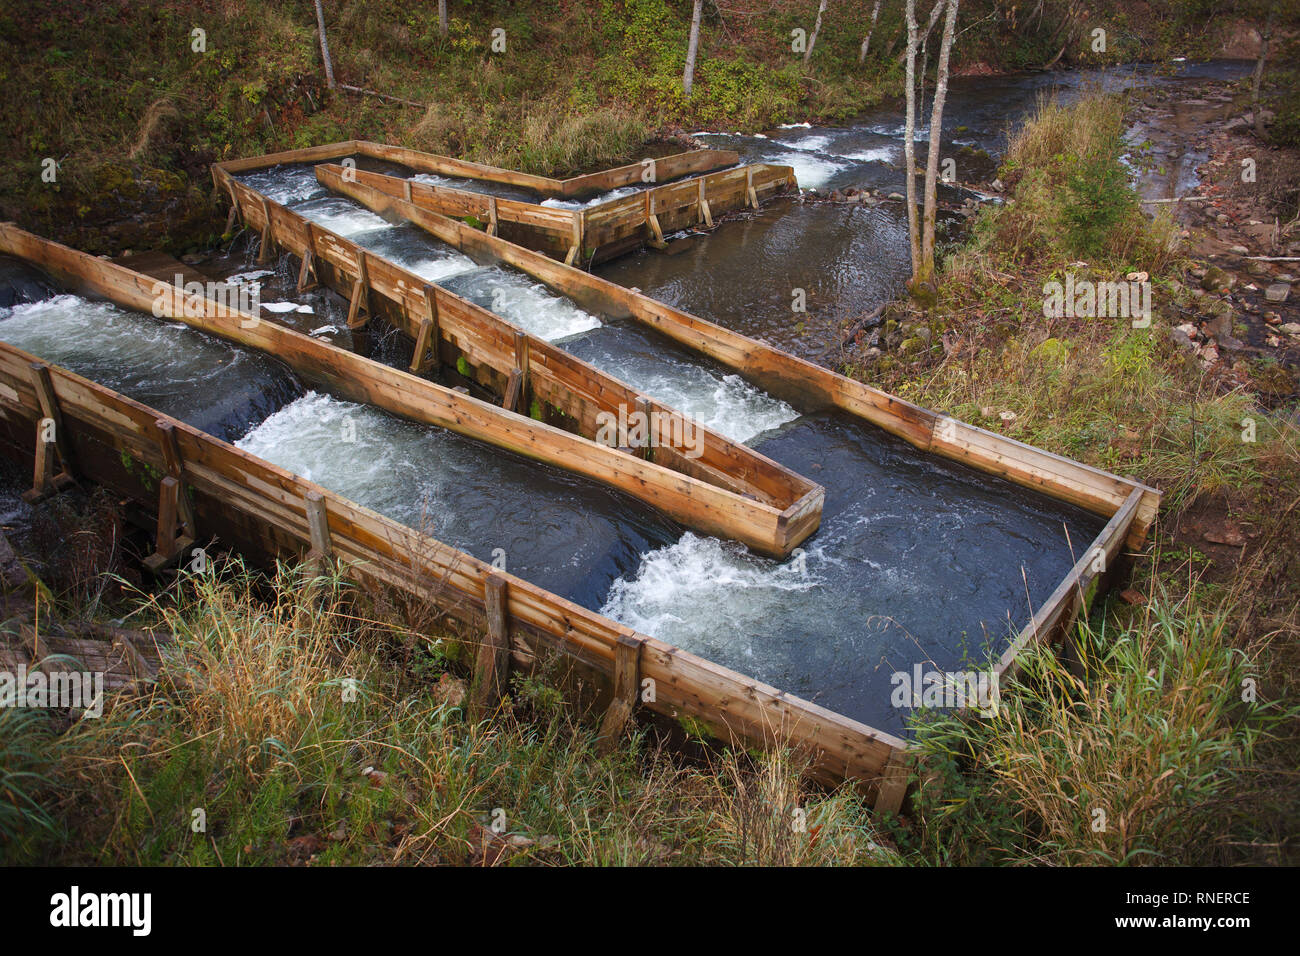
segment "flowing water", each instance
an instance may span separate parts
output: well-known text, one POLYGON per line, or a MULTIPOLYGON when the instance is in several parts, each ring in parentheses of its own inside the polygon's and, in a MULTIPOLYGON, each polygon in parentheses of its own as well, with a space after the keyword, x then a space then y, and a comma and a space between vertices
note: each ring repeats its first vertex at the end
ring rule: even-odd
POLYGON ((0 311, 0 339, 51 363, 60 365, 224 440, 233 441, 270 414, 304 393, 293 373, 277 360, 253 351, 233 347, 223 341, 182 324, 129 311, 112 304, 66 294, 0 311))
MULTIPOLYGON (((787 561, 766 560, 733 543, 671 529, 613 496, 453 437, 416 428, 381 413, 310 394, 283 408, 242 440, 244 446, 489 559, 483 548, 502 548, 508 568, 657 637, 886 730, 905 734, 906 713, 890 707, 891 674, 920 664, 940 670, 978 669, 1025 623, 1099 531, 1102 519, 950 462, 917 453, 903 442, 839 414, 803 415, 741 379, 633 324, 603 321, 513 270, 480 264, 411 227, 390 225, 353 202, 320 192, 308 167, 284 167, 242 177, 274 199, 521 326, 826 486, 821 529, 787 561), (347 452, 330 436, 349 415, 356 420, 356 449, 347 452), (513 493, 515 468, 526 490, 513 493)), ((722 228, 679 256, 640 252, 606 264, 599 273, 723 325, 809 357, 823 352, 840 320, 899 296, 909 265, 903 205, 824 206, 781 200, 722 228), (806 291, 809 313, 791 315, 794 289, 806 291)), ((881 109, 839 128, 813 129, 797 123, 761 136, 711 134, 714 145, 740 151, 743 160, 792 164, 803 187, 903 190, 901 124, 897 112, 881 109)), ((944 122, 945 141, 956 145, 959 179, 986 178, 1002 146, 1008 126, 1050 88, 1068 99, 1091 87, 1178 80, 1142 71, 1112 71, 955 80, 944 122)), ((1185 69, 1184 76, 1240 75, 1240 64, 1214 64, 1185 69)))

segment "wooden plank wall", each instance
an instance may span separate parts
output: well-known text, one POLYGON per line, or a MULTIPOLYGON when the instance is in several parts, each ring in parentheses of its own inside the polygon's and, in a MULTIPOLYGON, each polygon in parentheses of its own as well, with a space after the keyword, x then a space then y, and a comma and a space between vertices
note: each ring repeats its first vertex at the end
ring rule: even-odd
MULTIPOLYGON (((362 156, 398 163, 420 172, 500 183, 530 189, 546 197, 575 198, 602 192, 638 181, 645 175, 646 164, 640 163, 561 180, 370 141, 348 140, 330 144, 220 162, 212 165, 214 187, 222 188, 221 174, 252 171, 289 163, 309 163, 352 156, 362 156)), ((656 180, 663 181, 736 164, 740 159, 735 151, 700 149, 655 159, 652 166, 656 180)))

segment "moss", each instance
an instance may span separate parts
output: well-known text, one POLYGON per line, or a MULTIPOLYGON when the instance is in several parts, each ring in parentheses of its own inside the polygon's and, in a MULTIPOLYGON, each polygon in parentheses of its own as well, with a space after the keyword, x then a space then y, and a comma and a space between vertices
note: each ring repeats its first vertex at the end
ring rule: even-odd
POLYGON ((462 355, 457 358, 456 365, 457 371, 463 376, 468 378, 472 375, 472 370, 465 357, 462 355))

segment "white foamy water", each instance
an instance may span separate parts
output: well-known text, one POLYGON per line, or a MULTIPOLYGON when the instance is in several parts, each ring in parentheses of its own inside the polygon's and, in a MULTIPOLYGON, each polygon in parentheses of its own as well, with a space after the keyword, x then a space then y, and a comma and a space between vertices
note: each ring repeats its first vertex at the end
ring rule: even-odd
POLYGON ((792 151, 766 154, 758 161, 773 164, 793 167, 799 187, 804 189, 818 188, 824 185, 837 173, 845 168, 844 164, 804 152, 792 151))
POLYGON ((795 419, 800 415, 792 406, 756 388, 738 375, 720 373, 701 365, 687 365, 665 360, 662 354, 651 345, 647 349, 618 330, 610 329, 608 339, 599 334, 592 342, 571 345, 570 350, 603 371, 731 440, 743 443, 766 431, 795 419))
POLYGON ((755 556, 736 543, 686 532, 678 542, 646 554, 634 576, 617 578, 600 613, 645 633, 711 660, 735 663, 738 658, 753 662, 754 673, 769 673, 782 669, 782 661, 764 657, 778 654, 779 649, 763 639, 771 620, 789 617, 792 602, 803 605, 812 599, 798 595, 819 590, 823 582, 818 567, 822 559, 819 551, 805 552, 783 563, 755 556))
POLYGON ((453 276, 442 284, 448 289, 472 301, 530 333, 548 341, 556 341, 601 327, 602 323, 597 317, 579 308, 567 299, 554 294, 545 286, 520 273, 494 266, 487 266, 453 276))
POLYGON ((305 202, 294 207, 294 212, 341 236, 352 237, 365 233, 396 228, 381 217, 367 209, 347 199, 332 197, 305 202))
POLYGON ((240 181, 277 203, 287 205, 324 195, 328 192, 317 180, 313 165, 288 165, 274 167, 267 170, 236 175, 240 181))
POLYGON ((552 198, 542 201, 541 205, 554 208, 577 209, 588 208, 626 197, 637 192, 637 188, 628 186, 616 189, 596 196, 587 200, 564 200, 552 198))
POLYGON ((346 402, 318 392, 309 392, 265 419, 234 444, 238 447, 408 525, 420 527, 425 514, 445 512, 452 503, 444 493, 438 433, 388 416, 369 406, 346 402), (419 488, 419 496, 409 494, 412 487, 419 488))
POLYGON ((478 268, 477 263, 467 256, 457 253, 446 257, 431 257, 414 255, 408 256, 388 256, 393 262, 414 273, 427 281, 437 283, 443 280, 478 268))
POLYGON ((840 153, 835 154, 851 160, 865 162, 891 162, 902 156, 902 147, 884 146, 854 152, 840 153))
POLYGON ((809 152, 822 152, 830 143, 830 137, 825 135, 811 135, 798 140, 786 141, 781 141, 784 146, 791 149, 809 152))

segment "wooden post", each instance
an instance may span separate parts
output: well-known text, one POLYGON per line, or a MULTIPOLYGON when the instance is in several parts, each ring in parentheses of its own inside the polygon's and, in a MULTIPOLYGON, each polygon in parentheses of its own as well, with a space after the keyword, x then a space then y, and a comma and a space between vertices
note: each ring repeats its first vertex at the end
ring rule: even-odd
POLYGON ((529 343, 527 334, 518 330, 515 334, 515 367, 520 373, 518 404, 520 413, 527 414, 531 396, 530 394, 529 343))
POLYGON ((487 631, 477 653, 471 697, 471 712, 478 718, 485 717, 505 693, 509 662, 509 615, 506 577, 498 572, 491 572, 485 580, 484 602, 487 631))
POLYGON ((37 361, 29 366, 29 372, 43 417, 37 420, 33 487, 21 496, 29 503, 35 503, 72 484, 75 467, 70 439, 65 430, 64 421, 54 392, 49 367, 37 361), (61 468, 56 472, 54 457, 56 450, 61 468))
POLYGON ((177 560, 194 542, 194 538, 186 534, 178 534, 178 521, 182 514, 184 491, 180 481, 169 475, 161 479, 159 490, 159 506, 156 545, 156 551, 142 561, 150 571, 156 574, 177 560))
POLYGON ((358 263, 358 275, 353 286, 347 320, 347 327, 351 330, 365 327, 369 321, 370 313, 368 295, 368 274, 366 262, 366 252, 359 247, 354 246, 354 250, 358 263), (364 319, 359 317, 363 307, 366 314, 364 319))
POLYGON ((238 213, 238 207, 232 204, 228 214, 224 234, 228 235, 232 232, 238 213))
POLYGON ((497 201, 495 197, 488 197, 488 209, 489 223, 487 229, 487 234, 493 236, 497 236, 499 229, 497 207, 497 201))
POLYGON ((320 572, 325 562, 331 557, 332 551, 326 504, 322 494, 317 491, 309 491, 304 497, 305 509, 311 545, 307 561, 315 567, 314 576, 320 572))
POLYGON ((907 789, 911 761, 902 751, 894 750, 890 754, 883 769, 874 806, 876 813, 897 813, 901 810, 907 789))
POLYGON ((706 184, 705 177, 701 177, 698 181, 698 203, 700 219, 708 228, 713 229, 713 222, 706 194, 706 184))
POLYGON ((651 430, 653 422, 649 400, 643 396, 638 396, 635 401, 636 410, 641 413, 646 424, 647 433, 644 443, 640 448, 642 458, 649 460, 651 456, 651 449, 654 443, 654 436, 651 430))
POLYGON ((585 213, 581 210, 575 210, 573 214, 572 231, 572 241, 565 261, 565 265, 572 265, 581 257, 584 232, 584 221, 585 213))
POLYGON ((301 293, 319 284, 319 278, 317 274, 314 260, 315 234, 312 222, 307 221, 307 239, 302 258, 302 262, 297 283, 297 292, 301 293), (309 272, 315 280, 310 285, 306 284, 309 272))
POLYGON ((272 223, 270 211, 267 200, 264 196, 261 200, 261 206, 264 217, 264 226, 261 236, 261 243, 257 260, 259 264, 263 264, 270 260, 272 244, 272 223))
POLYGON ((756 191, 753 185, 753 167, 746 167, 746 185, 748 201, 751 206, 755 209, 759 209, 759 204, 756 191))
POLYGON ((182 484, 178 505, 178 513, 187 535, 192 539, 197 540, 198 535, 196 522, 192 506, 184 491, 185 471, 173 425, 170 421, 160 419, 155 422, 160 438, 160 444, 168 474, 182 484))
POLYGON ((404 180, 404 197, 406 202, 413 203, 412 194, 412 183, 409 178, 404 180))
POLYGON ((604 715, 598 735, 597 750, 601 755, 613 750, 621 736, 636 706, 640 688, 640 655, 643 641, 625 634, 619 634, 614 650, 614 670, 612 699, 604 715))
POLYGON ((425 305, 426 317, 421 321, 410 370, 418 374, 430 368, 436 372, 441 366, 439 353, 440 333, 436 294, 432 285, 426 283, 422 289, 425 305))
POLYGON ((666 245, 660 224, 655 213, 654 189, 645 190, 645 210, 646 220, 651 229, 653 237, 648 244, 662 250, 666 245))

